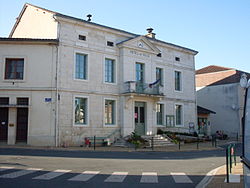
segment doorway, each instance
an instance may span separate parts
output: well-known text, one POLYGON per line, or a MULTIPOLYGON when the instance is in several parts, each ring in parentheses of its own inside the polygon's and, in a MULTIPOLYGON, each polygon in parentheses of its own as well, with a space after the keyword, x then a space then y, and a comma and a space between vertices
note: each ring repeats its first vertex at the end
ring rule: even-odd
POLYGON ((8 115, 9 109, 4 107, 3 107, 1 108, 0 109, 0 141, 4 141, 4 142, 6 141, 7 143, 8 133, 8 115))
POLYGON ((16 141, 19 142, 27 142, 28 125, 28 108, 17 108, 17 124, 16 141))
POLYGON ((145 102, 135 102, 134 113, 135 124, 135 128, 134 132, 138 135, 145 135, 145 116, 146 106, 145 102))

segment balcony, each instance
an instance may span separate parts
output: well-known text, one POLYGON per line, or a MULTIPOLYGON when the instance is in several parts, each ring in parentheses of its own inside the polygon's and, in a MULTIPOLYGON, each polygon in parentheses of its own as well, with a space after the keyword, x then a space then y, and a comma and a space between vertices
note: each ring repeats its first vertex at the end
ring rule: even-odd
POLYGON ((132 93, 146 95, 159 95, 163 96, 163 87, 158 84, 150 86, 151 85, 147 83, 143 83, 134 81, 128 81, 126 82, 125 83, 125 89, 124 93, 132 93))

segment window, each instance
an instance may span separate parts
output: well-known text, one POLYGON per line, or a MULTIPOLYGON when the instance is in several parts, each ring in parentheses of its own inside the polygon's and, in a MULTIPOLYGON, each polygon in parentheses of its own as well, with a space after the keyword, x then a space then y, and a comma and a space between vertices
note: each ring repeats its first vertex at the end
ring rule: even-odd
POLYGON ((157 121, 157 125, 163 125, 163 119, 164 109, 164 105, 162 104, 156 104, 156 109, 157 121))
POLYGON ((27 98, 17 98, 17 105, 29 105, 29 99, 27 98))
POLYGON ((79 35, 78 38, 80 40, 86 41, 86 36, 82 35, 79 35))
POLYGON ((9 103, 9 98, 7 97, 0 97, 0 105, 8 105, 9 103))
POLYGON ((114 60, 110 59, 105 59, 105 82, 112 83, 116 82, 115 81, 115 64, 114 60))
POLYGON ((140 63, 136 63, 136 81, 139 82, 143 83, 144 81, 144 64, 140 63))
POLYGON ((176 125, 182 125, 182 112, 183 114, 182 109, 182 105, 175 105, 176 120, 176 125))
POLYGON ((107 125, 111 125, 115 124, 115 101, 113 100, 105 100, 105 124, 107 125))
POLYGON ((75 64, 75 78, 77 79, 81 79, 86 80, 87 78, 87 55, 83 54, 76 53, 75 64))
POLYGON ((162 57, 162 55, 163 54, 159 53, 158 52, 157 57, 162 57))
POLYGON ((156 68, 156 80, 161 80, 159 82, 162 87, 163 85, 163 69, 161 68, 156 68))
POLYGON ((114 45, 114 43, 110 41, 107 41, 107 46, 109 46, 113 47, 114 45))
POLYGON ((87 124, 87 98, 76 97, 75 100, 75 119, 74 121, 76 125, 83 125, 87 124))
POLYGON ((177 91, 181 91, 181 72, 177 71, 175 71, 175 90, 177 91))
POLYGON ((12 79, 19 80, 23 80, 24 66, 24 58, 6 58, 5 65, 5 79, 12 79))
POLYGON ((175 61, 180 61, 180 57, 175 57, 175 61))

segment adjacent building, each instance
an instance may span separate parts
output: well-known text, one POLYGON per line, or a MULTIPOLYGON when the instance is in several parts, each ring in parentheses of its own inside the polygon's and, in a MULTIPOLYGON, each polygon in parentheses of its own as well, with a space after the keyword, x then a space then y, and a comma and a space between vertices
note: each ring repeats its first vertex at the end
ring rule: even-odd
POLYGON ((88 21, 68 16, 32 5, 25 4, 8 38, 0 38, 1 77, 0 84, 0 110, 5 116, 0 120, 5 130, 0 129, 1 140, 13 145, 18 142, 19 127, 27 127, 21 131, 25 139, 19 140, 30 145, 59 146, 64 144, 71 145, 80 145, 86 137, 94 136, 108 138, 112 141, 119 137, 126 136, 134 132, 140 135, 155 135, 158 128, 188 132, 190 125, 196 125, 197 116, 196 111, 195 73, 194 57, 198 52, 190 49, 156 39, 152 28, 148 29, 146 35, 139 35, 91 22, 91 16, 88 21))
POLYGON ((246 74, 249 78, 249 74, 235 69, 229 68, 213 65, 202 68, 196 71, 196 80, 197 100, 197 104, 210 110, 216 112, 216 114, 210 114, 211 133, 214 134, 218 131, 222 131, 230 137, 236 137, 242 135, 241 124, 241 119, 243 114, 244 96, 244 90, 240 86, 240 79, 242 74, 246 74))

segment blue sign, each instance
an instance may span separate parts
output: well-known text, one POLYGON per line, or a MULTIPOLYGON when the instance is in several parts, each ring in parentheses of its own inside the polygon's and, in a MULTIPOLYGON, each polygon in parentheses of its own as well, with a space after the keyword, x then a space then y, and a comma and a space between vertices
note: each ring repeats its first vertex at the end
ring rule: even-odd
POLYGON ((45 102, 51 102, 52 100, 52 98, 45 98, 45 102))

